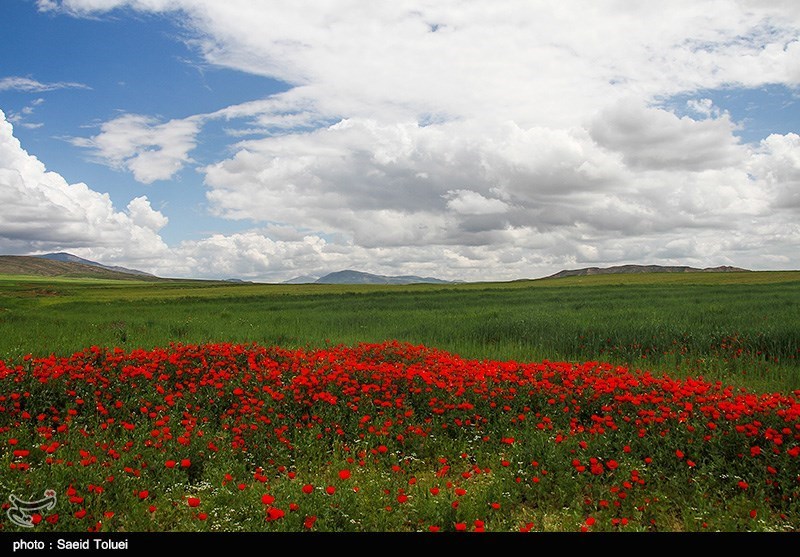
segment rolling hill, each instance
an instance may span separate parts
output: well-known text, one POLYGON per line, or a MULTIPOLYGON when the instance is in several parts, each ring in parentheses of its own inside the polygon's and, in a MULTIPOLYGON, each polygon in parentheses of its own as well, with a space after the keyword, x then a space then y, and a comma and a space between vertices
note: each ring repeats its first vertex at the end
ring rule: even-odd
POLYGON ((153 277, 155 275, 141 271, 118 266, 110 266, 82 258, 66 252, 60 252, 56 253, 50 253, 42 255, 35 255, 34 257, 56 261, 76 263, 98 267, 114 271, 130 274, 141 275, 153 277))
POLYGON ((162 280, 157 277, 140 272, 121 271, 96 264, 83 263, 71 261, 63 261, 44 258, 36 256, 16 256, 6 255, 0 257, 0 274, 9 275, 23 275, 49 277, 82 278, 116 279, 121 280, 162 280))
POLYGON ((556 278, 608 274, 631 274, 654 273, 684 273, 707 272, 747 272, 750 270, 728 266, 723 266, 704 268, 698 268, 686 266, 635 265, 623 265, 604 268, 592 267, 570 270, 564 270, 544 278, 556 278))

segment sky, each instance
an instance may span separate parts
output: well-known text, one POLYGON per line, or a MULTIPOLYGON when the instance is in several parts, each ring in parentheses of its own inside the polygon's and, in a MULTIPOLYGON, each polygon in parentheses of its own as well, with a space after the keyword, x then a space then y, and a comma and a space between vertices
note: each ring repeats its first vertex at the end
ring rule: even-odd
POLYGON ((795 0, 670 0, 662 3, 619 0, 403 0, 381 1, 323 0, 4 0, 0 12, 0 253, 22 255, 64 251, 109 265, 122 265, 163 276, 274 282, 346 269, 391 275, 416 275, 468 281, 498 281, 547 276, 562 269, 627 264, 735 266, 758 270, 800 269, 800 3, 795 0))

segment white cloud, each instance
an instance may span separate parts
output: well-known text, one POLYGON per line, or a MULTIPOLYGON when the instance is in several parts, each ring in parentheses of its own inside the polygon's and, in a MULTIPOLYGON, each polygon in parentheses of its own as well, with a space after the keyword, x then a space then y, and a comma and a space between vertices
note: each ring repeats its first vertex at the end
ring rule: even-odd
POLYGON ((771 205, 775 210, 790 209, 796 216, 800 215, 800 136, 796 133, 790 133, 785 135, 773 134, 761 141, 759 149, 751 162, 751 170, 763 179, 771 196, 771 205))
POLYGON ((123 258, 127 262, 139 262, 146 265, 165 256, 168 247, 156 232, 167 223, 165 217, 151 208, 146 197, 135 198, 129 205, 126 213, 115 210, 108 195, 96 192, 83 183, 69 184, 59 174, 47 171, 44 165, 35 157, 23 150, 4 114, 0 110, 0 250, 6 253, 24 253, 34 251, 53 251, 68 250, 83 256, 97 256, 108 262, 123 258))
POLYGON ((645 107, 629 101, 606 109, 591 125, 590 130, 593 138, 602 146, 620 152, 627 163, 635 167, 658 169, 679 169, 700 170, 732 166, 740 162, 745 150, 738 144, 738 140, 733 134, 736 128, 728 114, 699 121, 686 116, 680 118, 665 110, 645 107))
POLYGON ((479 193, 469 190, 449 190, 445 196, 448 200, 447 207, 457 213, 465 215, 484 215, 489 214, 504 213, 508 211, 509 207, 506 203, 499 199, 485 197, 479 193))
POLYGON ((622 94, 656 95, 735 84, 790 83, 793 45, 797 40, 797 18, 786 17, 791 8, 779 3, 680 0, 664 3, 585 2, 564 0, 556 6, 543 7, 523 0, 468 2, 460 0, 429 2, 405 1, 359 5, 357 9, 338 3, 301 2, 256 4, 248 0, 66 0, 62 2, 40 2, 41 7, 61 6, 71 13, 100 13, 122 6, 150 12, 182 11, 196 31, 195 43, 209 62, 279 79, 296 86, 304 86, 325 113, 350 117, 361 116, 438 114, 475 117, 489 110, 498 117, 512 117, 522 126, 549 125, 586 114, 622 94))
POLYGON ((196 147, 196 138, 201 124, 199 118, 176 119, 161 123, 150 117, 133 114, 125 114, 102 124, 100 133, 90 138, 73 138, 72 143, 78 146, 90 149, 97 158, 115 168, 125 168, 132 172, 137 181, 148 184, 158 180, 169 180, 188 163, 193 162, 188 153, 196 147))
POLYGON ((714 105, 712 100, 707 98, 703 98, 701 99, 691 99, 687 101, 687 107, 698 115, 706 117, 712 117, 716 118, 720 116, 720 110, 714 105))
POLYGON ((21 126, 30 129, 37 129, 42 127, 45 125, 40 122, 31 122, 27 120, 34 114, 36 107, 41 105, 45 100, 42 98, 37 98, 17 112, 9 112, 6 116, 6 120, 16 126, 21 126))
POLYGON ((152 208, 147 196, 135 197, 128 205, 127 210, 128 216, 135 225, 154 231, 158 231, 167 225, 168 221, 167 217, 152 208))
MULTIPOLYGON (((770 220, 770 202, 762 180, 750 178, 744 165, 755 153, 737 143, 730 121, 681 119, 658 109, 633 108, 639 115, 623 134, 626 113, 619 107, 610 114, 601 114, 602 127, 613 129, 607 146, 595 143, 590 133, 579 128, 567 131, 538 128, 524 130, 512 124, 485 129, 485 137, 478 140, 466 122, 424 127, 411 123, 384 126, 370 120, 349 120, 315 132, 247 141, 233 158, 206 168, 210 202, 226 217, 301 224, 333 234, 373 253, 382 248, 392 254, 443 250, 486 257, 470 268, 460 254, 458 271, 477 278, 490 272, 498 279, 528 275, 531 261, 539 261, 610 263, 672 257, 682 249, 685 258, 703 265, 701 254, 720 264, 731 264, 717 239, 722 235, 742 238, 752 222, 770 220), (696 239, 691 250, 682 239, 696 239)), ((772 248, 790 253, 791 244, 772 248)), ((757 250, 753 250, 750 261, 758 260, 757 250)), ((439 274, 451 272, 441 264, 439 274)))
POLYGON ((90 87, 84 84, 72 82, 58 82, 44 83, 27 77, 11 76, 0 79, 0 91, 17 91, 35 93, 47 92, 62 89, 74 88, 81 89, 90 89, 90 87))
MULTIPOLYGON (((179 12, 193 44, 209 63, 282 80, 291 88, 286 93, 168 122, 147 116, 127 114, 105 123, 96 137, 75 140, 108 164, 131 171, 141 183, 167 179, 187 164, 208 120, 226 120, 235 136, 248 138, 202 167, 211 210, 221 218, 254 220, 252 231, 184 243, 171 254, 185 272, 212 269, 222 274, 246 273, 248 277, 305 274, 329 265, 460 278, 512 278, 535 275, 577 263, 662 262, 698 264, 797 265, 797 134, 771 136, 755 146, 742 144, 735 134, 740 124, 706 98, 688 103, 691 116, 680 117, 658 106, 673 95, 725 88, 800 85, 800 11, 791 0, 675 0, 669 3, 565 0, 545 6, 525 0, 473 1, 456 0, 372 2, 356 5, 307 1, 263 3, 240 0, 39 0, 39 8, 84 16, 102 14, 121 6, 152 13, 179 12)), ((158 220, 135 204, 128 217, 157 227, 158 220)))

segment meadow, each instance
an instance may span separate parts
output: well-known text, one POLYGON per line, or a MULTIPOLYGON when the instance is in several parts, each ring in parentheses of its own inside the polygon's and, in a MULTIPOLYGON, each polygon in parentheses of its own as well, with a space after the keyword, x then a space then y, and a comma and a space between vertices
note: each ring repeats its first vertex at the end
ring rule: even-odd
POLYGON ((797 358, 800 347, 800 272, 752 272, 738 273, 607 275, 516 282, 397 286, 341 285, 283 285, 220 283, 195 281, 148 282, 0 277, 0 359, 18 358, 28 353, 65 355, 92 345, 147 349, 173 343, 250 342, 294 348, 395 340, 434 347, 475 359, 558 360, 576 361, 599 360, 676 373, 731 379, 751 388, 792 390, 800 387, 797 358))
POLYGON ((504 530, 794 530, 800 527, 800 311, 800 271, 669 275, 612 275, 501 283, 393 286, 277 285, 184 281, 148 282, 0 276, 0 491, 30 500, 46 488, 57 492, 60 508, 31 517, 36 529, 120 531, 155 530, 504 530))

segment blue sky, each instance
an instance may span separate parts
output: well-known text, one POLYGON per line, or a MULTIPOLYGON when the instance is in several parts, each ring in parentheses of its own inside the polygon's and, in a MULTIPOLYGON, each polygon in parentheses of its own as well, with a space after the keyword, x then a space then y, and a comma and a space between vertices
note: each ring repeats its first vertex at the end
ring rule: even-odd
MULTIPOLYGON (((75 83, 85 87, 66 87, 50 91, 0 90, 0 110, 22 116, 27 106, 34 110, 15 127, 15 133, 25 148, 70 182, 86 182, 95 190, 109 194, 114 202, 123 206, 136 196, 146 192, 154 207, 168 208, 171 223, 161 233, 167 242, 177 242, 185 238, 200 238, 210 231, 229 232, 242 228, 240 223, 210 218, 206 206, 201 176, 190 167, 173 176, 168 187, 150 188, 138 183, 130 174, 89 162, 86 151, 69 143, 68 138, 90 134, 102 123, 125 113, 156 115, 161 119, 180 118, 267 96, 288 89, 285 84, 269 78, 207 64, 188 46, 178 17, 157 17, 125 9, 105 17, 87 19, 40 12, 33 0, 12 0, 4 6, 6 21, 14 22, 0 36, 0 50, 3 54, 3 77, 20 76, 43 80, 47 83, 75 83), (42 127, 27 128, 31 123, 42 127)), ((210 161, 225 154, 228 138, 219 126, 210 126, 192 158, 210 161)))
POLYGON ((757 269, 800 268, 800 104, 800 8, 790 0, 722 2, 677 0, 668 6, 568 1, 549 7, 519 0, 374 3, 356 8, 346 2, 251 3, 244 0, 10 0, 3 5, 0 66, 0 252, 22 254, 64 250, 105 263, 126 265, 167 276, 277 281, 349 268, 384 274, 415 274, 465 280, 505 280, 543 276, 564 268, 636 263, 742 266, 757 269))
POLYGON ((796 89, 781 85, 769 84, 760 87, 750 88, 739 88, 699 91, 678 95, 669 98, 663 105, 677 114, 684 115, 692 115, 693 111, 686 104, 693 99, 706 98, 712 100, 715 107, 730 114, 733 120, 742 126, 733 133, 745 143, 756 143, 773 133, 779 134, 796 133, 800 122, 800 98, 796 89))

